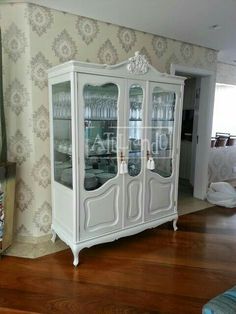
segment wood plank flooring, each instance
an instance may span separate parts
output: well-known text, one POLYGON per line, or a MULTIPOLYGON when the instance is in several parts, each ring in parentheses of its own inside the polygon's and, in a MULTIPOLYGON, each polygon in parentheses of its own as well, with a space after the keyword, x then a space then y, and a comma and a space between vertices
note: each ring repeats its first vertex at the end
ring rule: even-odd
POLYGON ((80 254, 80 266, 75 269, 72 265, 72 253, 68 250, 33 260, 3 256, 0 262, 0 313, 20 314, 25 313, 66 313, 113 313, 117 314, 150 313, 192 314, 201 313, 202 306, 211 298, 236 284, 236 209, 229 209, 217 207, 213 207, 201 211, 180 217, 178 224, 179 230, 174 232, 170 223, 132 237, 124 238, 112 243, 96 246, 89 249, 84 249, 80 254))

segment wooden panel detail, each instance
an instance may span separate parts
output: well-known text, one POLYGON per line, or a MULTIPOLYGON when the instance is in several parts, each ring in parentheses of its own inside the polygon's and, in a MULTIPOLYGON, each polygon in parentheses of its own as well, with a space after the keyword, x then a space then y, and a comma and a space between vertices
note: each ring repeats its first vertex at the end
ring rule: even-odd
POLYGON ((119 209, 118 202, 120 190, 119 186, 113 186, 104 193, 92 198, 88 198, 84 203, 85 213, 85 231, 97 231, 104 228, 114 226, 118 223, 119 219, 119 209))
POLYGON ((134 180, 129 183, 127 189, 127 219, 130 221, 135 221, 139 219, 141 215, 142 211, 142 182, 141 182, 138 180, 134 180))
POLYGON ((150 192, 148 209, 151 214, 158 213, 156 212, 166 210, 170 209, 171 205, 172 191, 172 183, 168 182, 169 183, 161 183, 157 181, 158 180, 152 178, 149 182, 148 187, 149 185, 149 190, 150 192))

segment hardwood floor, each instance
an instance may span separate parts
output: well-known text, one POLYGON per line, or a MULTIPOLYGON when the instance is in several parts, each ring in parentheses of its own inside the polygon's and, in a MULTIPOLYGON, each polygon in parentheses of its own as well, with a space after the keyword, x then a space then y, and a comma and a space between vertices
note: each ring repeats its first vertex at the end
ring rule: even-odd
POLYGON ((236 209, 229 209, 217 207, 213 207, 205 210, 180 217, 178 224, 179 228, 177 232, 173 232, 171 224, 166 224, 157 228, 146 231, 138 235, 121 239, 115 242, 82 250, 80 257, 81 265, 77 268, 72 267, 72 253, 68 250, 33 260, 3 256, 0 262, 0 313, 20 314, 25 313, 114 313, 118 314, 125 313, 160 313, 187 314, 201 313, 202 306, 211 298, 236 284, 236 209))

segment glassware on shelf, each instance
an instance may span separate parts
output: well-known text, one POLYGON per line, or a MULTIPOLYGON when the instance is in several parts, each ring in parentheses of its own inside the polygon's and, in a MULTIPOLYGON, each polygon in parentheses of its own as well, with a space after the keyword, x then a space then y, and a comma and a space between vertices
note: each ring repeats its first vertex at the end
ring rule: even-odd
POLYGON ((167 119, 166 120, 172 121, 174 118, 174 106, 171 104, 167 106, 167 111, 166 115, 167 119))
POLYGON ((88 89, 84 91, 85 112, 84 110, 84 113, 85 119, 92 120, 109 120, 109 119, 113 120, 117 119, 117 98, 111 93, 103 93, 98 91, 91 90, 90 94, 88 89))
MULTIPOLYGON (((142 102, 143 96, 139 94, 135 94, 131 96, 130 97, 130 120, 141 120, 142 118, 142 102)), ((137 89, 136 86, 135 88, 137 89)))
POLYGON ((152 101, 153 106, 152 115, 152 120, 159 121, 173 121, 174 117, 175 101, 175 94, 172 92, 168 92, 158 91, 154 93, 153 92, 152 101))
POLYGON ((142 113, 143 107, 142 109, 143 97, 143 90, 141 86, 136 84, 131 86, 129 92, 129 101, 130 105, 129 116, 129 123, 128 128, 129 132, 128 137, 129 135, 129 152, 128 167, 128 171, 129 175, 133 177, 138 175, 141 170, 141 150, 142 128, 142 113))
POLYGON ((70 92, 66 92, 62 91, 62 92, 55 93, 53 96, 53 117, 57 119, 67 119, 71 118, 71 97, 70 92))
POLYGON ((63 140, 55 139, 54 142, 54 147, 56 151, 61 153, 71 155, 72 153, 72 145, 71 140, 63 140))
POLYGON ((170 177, 172 173, 172 160, 173 134, 175 106, 175 101, 176 97, 174 92, 169 91, 165 91, 158 87, 154 87, 152 94, 152 114, 151 145, 153 158, 155 162, 155 167, 152 171, 164 177, 170 177))
POLYGON ((71 85, 69 80, 64 82, 55 84, 52 87, 52 104, 53 116, 54 154, 54 180, 72 189, 72 149, 71 118, 71 85))
POLYGON ((110 83, 99 86, 85 85, 83 92, 84 101, 85 149, 84 155, 86 168, 90 168, 89 173, 95 175, 96 181, 93 179, 94 186, 88 185, 88 178, 85 178, 84 185, 85 190, 95 190, 117 175, 117 157, 116 148, 117 126, 117 111, 118 89, 117 85, 110 83))

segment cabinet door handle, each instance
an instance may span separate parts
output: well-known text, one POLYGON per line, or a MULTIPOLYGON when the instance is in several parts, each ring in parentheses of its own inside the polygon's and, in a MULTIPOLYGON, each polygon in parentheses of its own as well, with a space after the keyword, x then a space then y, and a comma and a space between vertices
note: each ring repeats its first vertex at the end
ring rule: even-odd
POLYGON ((124 161, 124 155, 122 151, 120 153, 120 160, 121 162, 124 161))

